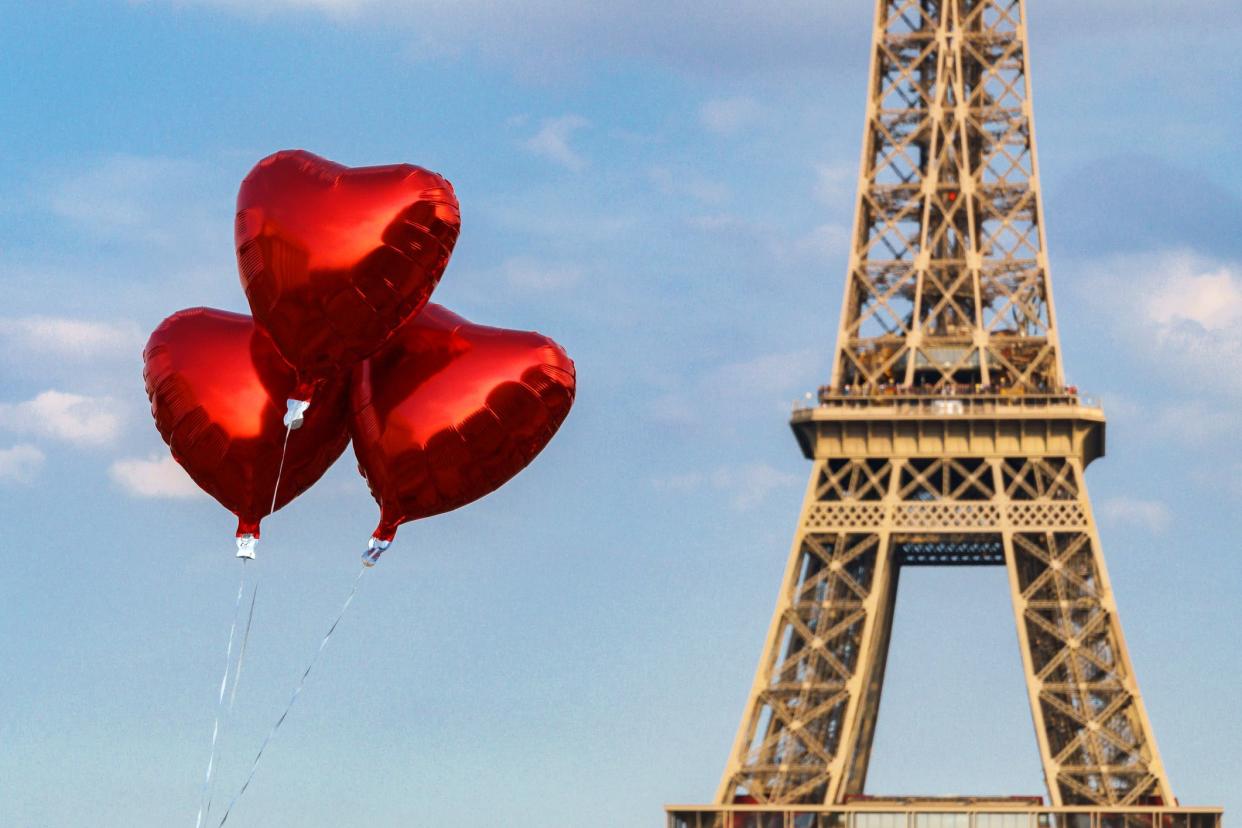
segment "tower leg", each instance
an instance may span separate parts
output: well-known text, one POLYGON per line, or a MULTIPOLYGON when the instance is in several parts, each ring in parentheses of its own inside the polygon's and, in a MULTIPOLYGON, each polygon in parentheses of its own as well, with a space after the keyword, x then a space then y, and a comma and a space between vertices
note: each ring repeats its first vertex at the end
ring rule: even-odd
MULTIPOLYGON (((1005 531, 1004 547, 1031 707, 1047 785, 1054 805, 1115 805, 1170 804, 1174 802, 1130 662, 1078 461, 1031 459, 1014 479, 1032 482, 1041 497, 1031 502, 1013 501, 1006 513, 1031 515, 1032 508, 1044 511, 1039 531, 1005 531)), ((1009 496, 1019 493, 1021 486, 1010 486, 1009 496)))
POLYGON ((760 803, 820 803, 838 801, 845 793, 861 791, 878 707, 891 628, 897 578, 887 530, 879 526, 889 491, 888 461, 820 461, 813 472, 777 606, 751 694, 717 797, 724 804, 748 798, 760 803), (853 521, 825 520, 820 504, 846 497, 858 501, 853 521))
POLYGON ((1053 805, 1145 805, 1173 803, 1122 635, 1082 477, 1081 460, 1055 456, 1004 457, 827 459, 816 461, 763 657, 718 795, 719 803, 838 804, 864 789, 884 679, 900 569, 907 565, 1006 565, 1034 722, 1047 785, 1053 805))
POLYGON ((843 741, 844 746, 840 752, 848 761, 839 777, 841 783, 834 791, 830 791, 830 802, 841 802, 846 795, 863 793, 873 744, 892 632, 898 586, 901 569, 894 557, 893 546, 891 540, 884 551, 886 584, 877 579, 874 589, 877 595, 874 631, 876 640, 859 669, 860 683, 857 726, 843 741))

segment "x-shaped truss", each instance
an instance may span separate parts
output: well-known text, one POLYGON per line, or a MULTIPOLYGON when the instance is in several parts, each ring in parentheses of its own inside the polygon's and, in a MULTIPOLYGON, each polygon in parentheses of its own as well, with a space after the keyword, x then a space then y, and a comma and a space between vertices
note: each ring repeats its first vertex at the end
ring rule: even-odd
POLYGON ((1089 533, 1018 533, 1013 539, 1018 580, 1024 605, 1022 614, 1038 690, 1038 702, 1057 783, 1065 800, 1130 805, 1159 792, 1159 778, 1151 769, 1151 757, 1133 686, 1121 656, 1120 636, 1113 611, 1109 607, 1089 533))
POLYGON ((1035 147, 1030 118, 1023 4, 1018 0, 888 0, 876 30, 873 90, 860 181, 854 247, 840 329, 833 385, 866 389, 890 383, 939 387, 974 382, 1032 390, 1059 388, 1062 375, 1046 261, 1035 147))

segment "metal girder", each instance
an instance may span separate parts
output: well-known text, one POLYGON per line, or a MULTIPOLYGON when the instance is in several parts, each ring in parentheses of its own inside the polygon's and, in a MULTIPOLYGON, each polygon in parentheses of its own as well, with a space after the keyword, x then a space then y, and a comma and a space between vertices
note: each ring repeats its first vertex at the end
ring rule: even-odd
POLYGON ((870 89, 851 253, 832 386, 867 391, 887 386, 939 388, 964 385, 1046 392, 1061 388, 1063 377, 1046 255, 1034 129, 1031 113, 1024 6, 1022 0, 879 0, 874 34, 870 89))
POLYGON ((723 805, 743 799, 761 804, 834 804, 863 791, 881 691, 900 568, 913 565, 1001 565, 1007 567, 1037 738, 1053 805, 1131 805, 1174 802, 1130 665, 1083 481, 1081 457, 1039 455, 1024 457, 825 457, 816 461, 767 643, 718 798, 723 805))
POLYGON ((748 703, 717 796, 720 805, 834 805, 863 792, 881 695, 899 573, 907 565, 995 565, 1007 568, 1036 736, 1053 806, 1130 806, 1174 803, 1126 650, 1083 478, 1084 468, 1104 451, 1104 417, 1098 406, 1065 387, 1046 255, 1030 89, 1024 0, 878 0, 854 232, 832 382, 817 405, 794 413, 793 425, 804 452, 815 461, 776 608, 748 703))

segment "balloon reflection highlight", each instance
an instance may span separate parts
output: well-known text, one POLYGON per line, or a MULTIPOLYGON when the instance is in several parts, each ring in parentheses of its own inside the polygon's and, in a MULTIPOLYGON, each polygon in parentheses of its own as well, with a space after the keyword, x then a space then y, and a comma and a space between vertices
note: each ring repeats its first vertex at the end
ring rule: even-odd
POLYGON ((382 513, 373 538, 384 543, 392 540, 399 524, 456 509, 497 489, 530 463, 550 440, 570 410, 575 394, 575 368, 561 346, 541 334, 478 326, 436 304, 430 304, 420 315, 403 327, 386 347, 356 368, 351 382, 349 426, 359 467, 382 513))

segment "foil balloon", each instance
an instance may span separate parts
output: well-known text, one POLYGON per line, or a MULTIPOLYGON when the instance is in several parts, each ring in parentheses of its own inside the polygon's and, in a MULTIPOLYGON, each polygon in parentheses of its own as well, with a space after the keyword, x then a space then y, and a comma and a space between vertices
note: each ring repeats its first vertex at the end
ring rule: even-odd
POLYGON ((235 239, 241 281, 256 322, 270 334, 281 354, 299 373, 295 399, 308 400, 314 387, 332 375, 348 371, 355 363, 377 350, 398 327, 421 310, 445 269, 460 229, 459 207, 450 183, 435 173, 410 165, 349 168, 299 150, 278 152, 260 161, 243 180, 238 194, 235 239))
POLYGON ((208 308, 195 308, 172 314, 153 332, 144 351, 144 378, 157 428, 176 459, 199 486, 238 517, 239 556, 244 548, 242 539, 258 538, 260 520, 275 508, 281 508, 312 485, 343 452, 348 442, 347 419, 348 384, 342 380, 326 383, 300 428, 290 431, 283 422, 285 403, 296 385, 295 371, 281 358, 270 337, 247 316, 208 308))
POLYGON ((356 368, 351 382, 349 424, 360 469, 381 509, 380 521, 363 561, 374 563, 391 542, 400 523, 456 509, 495 490, 524 468, 550 440, 570 410, 576 392, 574 363, 556 343, 540 334, 478 326, 433 303, 418 316, 402 327, 386 347, 356 368))

